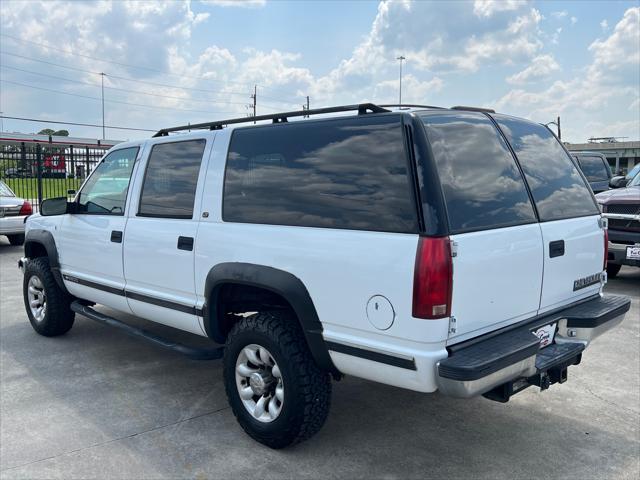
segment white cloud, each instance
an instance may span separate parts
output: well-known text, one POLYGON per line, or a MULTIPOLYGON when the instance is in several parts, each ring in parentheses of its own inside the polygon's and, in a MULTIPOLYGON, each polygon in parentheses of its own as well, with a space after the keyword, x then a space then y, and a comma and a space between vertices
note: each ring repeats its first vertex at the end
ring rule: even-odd
POLYGON ((535 57, 532 61, 525 69, 515 74, 510 76, 506 79, 508 83, 520 85, 535 81, 543 80, 549 78, 554 73, 560 70, 560 66, 559 66, 552 54, 546 54, 535 57))
MULTIPOLYGON (((605 39, 595 41, 588 47, 593 56, 592 62, 572 79, 567 81, 558 80, 545 90, 530 91, 522 88, 511 90, 495 103, 499 109, 508 109, 514 113, 543 121, 558 114, 566 114, 572 118, 574 124, 586 125, 593 119, 594 113, 600 112, 611 103, 616 102, 625 105, 633 104, 640 94, 640 52, 638 48, 640 44, 640 33, 637 27, 640 20, 640 8, 629 8, 616 26, 613 33, 605 39)), ((631 126, 639 127, 640 121, 636 115, 636 119, 615 126, 628 133, 633 133, 631 126)))
POLYGON ((578 21, 577 17, 573 16, 570 19, 571 25, 575 25, 578 21))
POLYGON ((215 6, 224 7, 228 7, 251 8, 262 7, 266 5, 266 0, 200 0, 200 3, 215 6))
POLYGON ((510 11, 516 10, 527 2, 524 0, 474 0, 474 14, 480 17, 490 17, 497 12, 510 11))
POLYGON ((555 11, 551 13, 551 16, 557 19, 562 19, 568 16, 568 12, 567 10, 563 10, 561 11, 555 11))
POLYGON ((605 19, 604 19, 600 22, 600 26, 603 31, 607 31, 608 29, 608 21, 605 19))

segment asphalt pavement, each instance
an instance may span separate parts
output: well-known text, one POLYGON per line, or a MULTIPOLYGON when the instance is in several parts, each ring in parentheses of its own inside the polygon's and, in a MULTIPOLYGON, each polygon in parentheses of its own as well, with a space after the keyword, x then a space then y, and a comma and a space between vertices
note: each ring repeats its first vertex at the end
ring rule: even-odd
MULTIPOLYGON (((37 335, 29 325, 22 300, 22 277, 16 266, 23 248, 10 246, 4 237, 0 239, 0 479, 79 478, 163 479, 168 478, 276 478, 461 479, 640 478, 640 269, 626 267, 605 287, 608 292, 632 296, 632 307, 623 324, 594 342, 585 353, 581 365, 570 367, 568 382, 543 392, 531 387, 502 405, 485 399, 457 400, 437 394, 426 395, 352 378, 335 383, 330 416, 322 431, 309 441, 284 451, 273 451, 251 440, 239 427, 227 405, 219 361, 201 362, 187 359, 78 316, 71 332, 59 338, 47 338, 37 335)), ((135 319, 128 318, 158 332, 188 340, 191 336, 135 319)))

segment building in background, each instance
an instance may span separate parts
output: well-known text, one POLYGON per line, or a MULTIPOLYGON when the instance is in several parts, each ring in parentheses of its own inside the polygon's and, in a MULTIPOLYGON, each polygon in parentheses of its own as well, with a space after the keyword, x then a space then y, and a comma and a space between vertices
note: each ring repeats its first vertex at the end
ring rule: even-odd
POLYGON ((573 152, 583 152, 585 151, 601 153, 605 155, 609 163, 614 174, 625 174, 640 162, 640 141, 617 141, 612 137, 608 138, 591 139, 589 143, 564 143, 567 149, 573 152))

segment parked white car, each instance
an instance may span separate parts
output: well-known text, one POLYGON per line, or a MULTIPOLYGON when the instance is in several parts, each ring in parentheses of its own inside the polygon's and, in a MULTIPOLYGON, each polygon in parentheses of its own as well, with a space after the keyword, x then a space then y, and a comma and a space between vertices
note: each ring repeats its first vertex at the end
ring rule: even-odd
POLYGON ((44 200, 40 213, 27 220, 23 291, 27 315, 35 331, 46 336, 62 335, 72 327, 76 313, 196 358, 224 358, 224 386, 233 411, 243 429, 256 440, 276 449, 307 439, 321 428, 328 414, 333 379, 351 375, 407 389, 467 398, 479 395, 502 402, 531 385, 544 389, 567 380, 567 367, 578 364, 589 342, 620 322, 629 308, 629 298, 602 294, 607 256, 606 226, 588 184, 569 154, 546 126, 485 110, 461 107, 391 111, 371 103, 258 117, 271 123, 254 125, 251 117, 160 130, 153 138, 116 145, 102 160, 71 203, 65 198, 44 200), (94 303, 212 339, 211 349, 196 349, 154 336, 94 309, 94 303), (318 114, 337 113, 342 115, 319 119, 318 114), (309 115, 310 120, 288 120, 309 115))
POLYGON ((32 207, 29 201, 19 198, 15 194, 4 182, 0 181, 0 235, 6 235, 11 245, 23 245, 25 237, 25 221, 28 216, 32 214, 32 207))

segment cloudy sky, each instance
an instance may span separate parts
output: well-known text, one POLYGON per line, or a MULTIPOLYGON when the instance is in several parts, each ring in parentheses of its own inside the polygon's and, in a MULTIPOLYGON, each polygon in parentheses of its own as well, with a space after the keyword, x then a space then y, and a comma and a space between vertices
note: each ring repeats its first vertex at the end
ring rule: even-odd
MULTIPOLYGON (((233 0, 147 2, 0 1, 0 111, 7 116, 101 124, 100 73, 104 71, 106 124, 149 129, 247 115, 253 86, 257 85, 258 114, 300 108, 309 94, 312 108, 360 101, 396 102, 398 98, 398 56, 404 54, 403 101, 444 106, 461 105, 485 106, 542 122, 562 117, 563 140, 583 141, 592 136, 625 136, 640 140, 640 7, 638 1, 532 2, 514 0, 338 2, 233 0)), ((4 119, 4 130, 30 132, 45 128, 46 124, 4 119)), ((51 128, 67 128, 74 136, 101 137, 101 128, 50 124, 51 128)), ((106 138, 121 139, 144 137, 149 133, 108 129, 106 138)))

